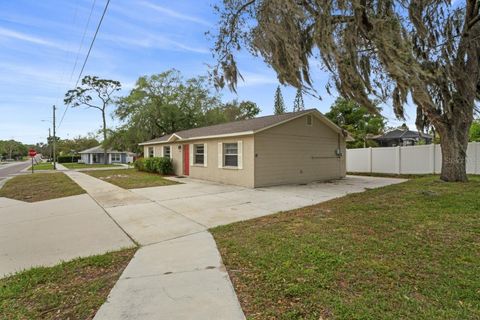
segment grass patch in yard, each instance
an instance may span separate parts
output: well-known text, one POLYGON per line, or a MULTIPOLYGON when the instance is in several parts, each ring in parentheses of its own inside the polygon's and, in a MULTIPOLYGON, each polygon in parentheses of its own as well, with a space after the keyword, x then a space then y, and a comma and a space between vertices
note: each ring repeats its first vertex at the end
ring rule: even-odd
MULTIPOLYGON (((53 170, 53 164, 49 162, 41 162, 43 163, 34 164, 34 167, 33 165, 34 170, 53 170)), ((31 166, 30 168, 27 170, 31 170, 31 166)))
POLYGON ((244 222, 216 228, 212 231, 248 319, 480 319, 480 177, 472 177, 468 183, 445 183, 434 177, 418 178, 399 184, 355 194, 308 207, 244 222))
POLYGON ((85 258, 81 258, 52 267, 41 267, 28 270, 0 280, 0 319, 92 319, 99 308, 105 301, 111 289, 133 256, 136 249, 126 249, 119 251, 85 258))
POLYGON ((39 173, 19 175, 7 181, 4 186, 0 190, 0 197, 5 197, 22 201, 33 202, 46 200, 70 196, 77 195, 85 193, 85 191, 68 177, 64 174, 59 172, 57 173, 39 173))
POLYGON ((118 167, 121 165, 115 164, 93 164, 75 163, 62 163, 63 166, 69 169, 81 169, 100 168, 105 168, 118 167))
POLYGON ((139 171, 135 169, 126 169, 124 170, 107 170, 84 172, 92 176, 113 184, 126 189, 141 188, 149 187, 162 186, 176 184, 178 183, 164 178, 161 175, 157 174, 139 171))

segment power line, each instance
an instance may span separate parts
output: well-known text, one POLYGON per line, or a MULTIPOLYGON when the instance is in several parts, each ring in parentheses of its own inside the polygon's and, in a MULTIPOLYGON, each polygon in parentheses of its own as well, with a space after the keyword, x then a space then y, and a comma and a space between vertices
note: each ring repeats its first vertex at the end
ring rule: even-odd
POLYGON ((92 15, 96 2, 96 0, 93 0, 89 15, 83 33, 76 57, 75 62, 70 75, 70 79, 69 79, 71 82, 74 73, 76 69, 81 50, 83 46, 86 35, 91 19, 92 15))
MULTIPOLYGON (((85 67, 88 60, 95 41, 102 23, 107 11, 110 1, 111 0, 107 0, 106 4, 104 9, 100 20, 97 26, 94 36, 91 41, 90 46, 84 61, 76 82, 75 87, 77 87, 83 73, 85 67)), ((57 128, 59 128, 61 125, 69 108, 67 105, 61 119, 57 128)))
POLYGON ((83 64, 77 80, 75 86, 77 86, 83 73, 85 67, 91 52, 93 46, 97 36, 102 23, 110 2, 110 0, 107 0, 105 7, 98 25, 91 43, 86 57, 83 64))

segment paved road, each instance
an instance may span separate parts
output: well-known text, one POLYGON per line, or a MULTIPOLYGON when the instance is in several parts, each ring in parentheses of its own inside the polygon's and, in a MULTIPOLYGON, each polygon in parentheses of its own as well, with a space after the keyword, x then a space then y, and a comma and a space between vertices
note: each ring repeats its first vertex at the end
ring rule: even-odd
POLYGON ((16 174, 23 170, 23 169, 27 168, 31 165, 31 161, 29 159, 28 161, 16 163, 12 163, 1 165, 0 166, 0 181, 5 179, 9 177, 11 175, 16 174))

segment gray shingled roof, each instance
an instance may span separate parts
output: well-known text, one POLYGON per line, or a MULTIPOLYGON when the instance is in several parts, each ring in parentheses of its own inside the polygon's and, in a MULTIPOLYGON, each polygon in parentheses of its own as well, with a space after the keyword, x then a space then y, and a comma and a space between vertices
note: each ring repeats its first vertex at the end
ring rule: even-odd
MULTIPOLYGON (((184 130, 173 133, 181 139, 189 139, 199 137, 204 137, 252 131, 253 132, 297 117, 300 115, 310 113, 318 110, 314 109, 310 109, 302 111, 287 113, 279 115, 273 115, 244 120, 242 120, 226 123, 216 125, 184 130)), ((149 144, 157 142, 166 142, 173 134, 168 134, 156 139, 150 140, 140 144, 149 144)))
POLYGON ((408 130, 394 129, 382 135, 374 137, 375 140, 386 140, 404 138, 417 138, 421 137, 429 139, 432 139, 432 136, 430 135, 415 131, 408 130))

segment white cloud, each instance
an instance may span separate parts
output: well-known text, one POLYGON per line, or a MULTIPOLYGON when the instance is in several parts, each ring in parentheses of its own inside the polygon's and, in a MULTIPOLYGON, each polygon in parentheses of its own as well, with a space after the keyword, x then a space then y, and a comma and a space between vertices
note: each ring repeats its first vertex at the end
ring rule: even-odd
POLYGON ((18 40, 29 43, 49 47, 59 49, 65 51, 71 51, 71 49, 66 46, 43 38, 30 35, 6 28, 0 27, 0 38, 4 38, 18 40))
POLYGON ((277 84, 279 83, 274 74, 270 75, 258 73, 248 72, 241 72, 241 73, 243 77, 243 82, 240 78, 238 81, 238 87, 246 87, 253 86, 266 85, 277 84))
POLYGON ((157 11, 158 12, 165 14, 173 18, 174 18, 195 23, 207 26, 212 26, 210 25, 212 24, 207 21, 197 17, 181 13, 168 8, 163 7, 143 0, 142 5, 143 5, 157 11))
POLYGON ((105 34, 101 35, 101 38, 120 44, 126 45, 131 48, 133 47, 148 48, 155 48, 164 50, 177 51, 186 51, 205 54, 210 52, 207 48, 199 46, 195 46, 187 45, 183 43, 158 34, 156 34, 137 28, 136 32, 131 32, 136 35, 131 36, 127 36, 125 33, 121 35, 117 34, 105 34), (137 35, 141 35, 140 37, 137 35))

